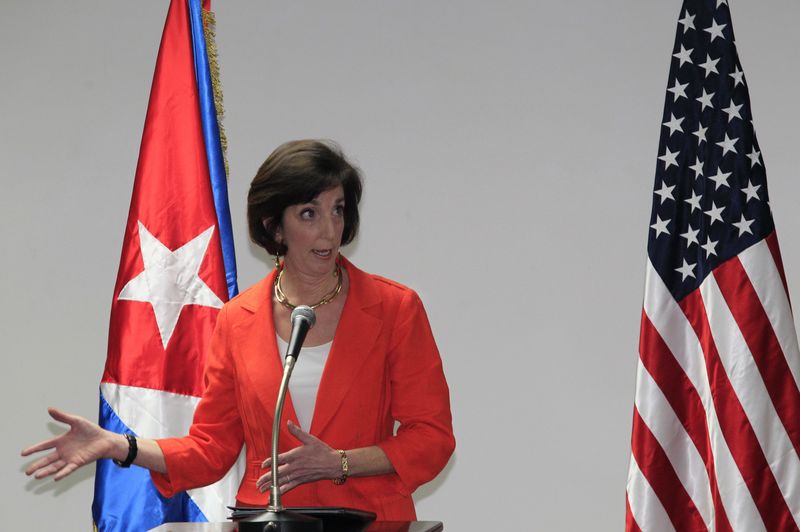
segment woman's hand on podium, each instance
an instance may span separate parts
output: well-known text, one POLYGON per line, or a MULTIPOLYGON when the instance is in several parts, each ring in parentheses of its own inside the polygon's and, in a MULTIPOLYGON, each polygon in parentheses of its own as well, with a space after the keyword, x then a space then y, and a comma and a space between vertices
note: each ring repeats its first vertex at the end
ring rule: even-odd
POLYGON ((53 449, 50 453, 31 464, 25 471, 26 475, 32 475, 38 479, 53 475, 56 481, 65 477, 80 467, 102 458, 110 458, 114 445, 114 436, 120 437, 79 416, 70 415, 51 407, 47 410, 54 420, 67 424, 70 428, 68 432, 41 442, 25 449, 20 453, 23 457, 42 451, 53 449))
MULTIPOLYGON (((301 442, 300 446, 278 455, 278 482, 280 493, 283 494, 302 484, 319 480, 338 478, 341 474, 341 458, 338 452, 316 437, 304 431, 289 420, 288 425, 289 432, 301 442)), ((271 458, 267 458, 261 466, 268 471, 257 480, 257 487, 262 493, 271 489, 271 458)))

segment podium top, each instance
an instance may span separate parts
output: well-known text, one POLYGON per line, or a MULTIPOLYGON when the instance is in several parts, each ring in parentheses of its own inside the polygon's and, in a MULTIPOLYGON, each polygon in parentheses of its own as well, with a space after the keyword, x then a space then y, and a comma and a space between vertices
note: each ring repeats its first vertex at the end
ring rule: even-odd
MULTIPOLYGON (((442 522, 430 521, 375 521, 366 528, 366 532, 439 532, 444 529, 442 522)), ((151 532, 234 532, 238 531, 236 523, 232 522, 224 522, 222 523, 166 523, 157 527, 152 529, 151 532)))

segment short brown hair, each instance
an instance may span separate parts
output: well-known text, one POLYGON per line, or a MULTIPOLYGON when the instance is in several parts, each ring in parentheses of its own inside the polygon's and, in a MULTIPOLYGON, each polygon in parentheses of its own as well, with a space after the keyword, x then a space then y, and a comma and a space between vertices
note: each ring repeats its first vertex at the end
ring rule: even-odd
POLYGON ((358 206, 362 192, 362 179, 360 171, 347 160, 338 146, 334 142, 317 140, 297 140, 284 143, 273 151, 261 166, 252 181, 248 192, 247 217, 251 240, 272 255, 285 254, 286 246, 275 239, 276 230, 280 227, 284 210, 291 205, 309 202, 321 193, 341 185, 345 196, 344 213, 344 226, 341 245, 349 244, 356 236, 359 224, 358 206))

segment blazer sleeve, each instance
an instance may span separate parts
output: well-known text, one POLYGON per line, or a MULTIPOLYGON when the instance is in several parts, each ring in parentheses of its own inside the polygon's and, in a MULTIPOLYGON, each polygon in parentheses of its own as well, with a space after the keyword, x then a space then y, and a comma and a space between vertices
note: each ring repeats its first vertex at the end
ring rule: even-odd
POLYGON ((395 435, 377 444, 388 457, 408 494, 412 493, 419 486, 433 479, 445 466, 455 448, 448 387, 444 374, 441 361, 422 302, 414 291, 408 290, 401 300, 398 312, 397 325, 393 331, 391 347, 388 354, 391 392, 390 406, 392 417, 400 423, 395 435))
POLYGON ((238 458, 244 439, 243 427, 237 405, 237 393, 235 383, 235 369, 232 362, 227 340, 229 330, 226 306, 219 313, 207 356, 205 375, 205 390, 196 410, 188 436, 155 440, 164 454, 167 470, 166 474, 150 473, 156 487, 163 496, 170 497, 179 492, 211 484, 223 477, 238 458))

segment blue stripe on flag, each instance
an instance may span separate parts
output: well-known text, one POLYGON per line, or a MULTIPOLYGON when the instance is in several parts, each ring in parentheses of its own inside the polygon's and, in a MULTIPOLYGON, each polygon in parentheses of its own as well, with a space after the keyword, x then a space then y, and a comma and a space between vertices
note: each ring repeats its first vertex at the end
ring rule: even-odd
MULTIPOLYGON (((169 499, 161 496, 153 484, 148 470, 135 466, 125 469, 119 468, 111 460, 105 459, 96 462, 95 487, 95 497, 92 507, 92 513, 95 524, 100 532, 109 531, 119 532, 148 530, 167 522, 205 522, 208 520, 185 491, 169 499)), ((118 433, 133 432, 119 418, 100 393, 100 425, 104 428, 118 433)))
POLYGON ((205 40, 201 0, 188 0, 196 78, 198 89, 200 112, 212 190, 215 204, 229 299, 234 297, 238 292, 236 264, 224 160, 220 139, 219 128, 205 40))

